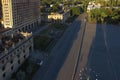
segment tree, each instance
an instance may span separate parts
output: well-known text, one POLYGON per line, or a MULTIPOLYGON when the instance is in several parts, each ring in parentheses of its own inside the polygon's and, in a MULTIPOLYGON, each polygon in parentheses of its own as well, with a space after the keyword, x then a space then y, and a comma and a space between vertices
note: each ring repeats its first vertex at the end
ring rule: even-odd
POLYGON ((33 73, 32 72, 33 67, 32 64, 30 64, 27 69, 26 72, 29 74, 33 73))
POLYGON ((71 12, 72 16, 79 15, 80 15, 80 8, 78 7, 74 7, 71 9, 72 13, 71 12))
POLYGON ((17 74, 16 76, 17 80, 26 80, 26 76, 25 72, 20 70, 17 74))
POLYGON ((83 2, 83 5, 84 13, 87 9, 87 5, 88 7, 89 0, 83 2))
POLYGON ((55 4, 54 4, 52 8, 54 12, 60 11, 59 10, 59 4, 57 3, 55 4))
POLYGON ((101 15, 101 21, 104 22, 106 17, 108 16, 104 13, 106 12, 102 12, 101 15))

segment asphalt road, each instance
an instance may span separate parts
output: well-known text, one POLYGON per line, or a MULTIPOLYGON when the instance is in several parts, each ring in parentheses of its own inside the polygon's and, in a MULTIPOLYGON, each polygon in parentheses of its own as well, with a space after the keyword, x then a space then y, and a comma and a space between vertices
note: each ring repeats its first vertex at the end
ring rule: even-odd
POLYGON ((77 60, 76 58, 79 54, 79 52, 81 41, 83 34, 85 23, 82 19, 83 18, 84 18, 83 14, 82 16, 77 18, 70 26, 66 31, 59 41, 58 42, 51 52, 52 54, 49 58, 47 62, 45 63, 44 64, 41 68, 36 74, 33 79, 34 80, 57 80, 55 79, 62 80, 70 80, 72 77, 74 70, 74 68, 76 64, 77 60), (66 72, 65 75, 61 73, 61 69, 65 69, 63 68, 68 69, 68 70, 63 72, 63 73, 66 72), (66 67, 64 66, 67 61, 69 62, 67 66, 66 67), (68 60, 71 59, 73 60, 68 60))
POLYGON ((76 69, 73 80, 80 80, 80 78, 83 80, 85 79, 81 78, 80 74, 82 74, 80 72, 84 69, 85 69, 88 62, 89 53, 92 43, 92 42, 94 39, 96 31, 96 25, 94 24, 88 24, 87 22, 85 32, 83 39, 83 40, 80 51, 79 53, 81 54, 77 57, 79 57, 78 60, 77 64, 76 69))
POLYGON ((95 80, 95 78, 99 80, 120 80, 120 62, 119 64, 120 58, 120 35, 119 37, 120 33, 120 27, 112 25, 107 25, 97 24, 96 27, 96 32, 94 40, 92 43, 91 48, 89 54, 90 54, 89 57, 88 65, 91 70, 90 72, 91 80, 95 80))
POLYGON ((51 56, 49 58, 35 75, 33 79, 34 80, 84 80, 88 79, 93 80, 120 80, 120 75, 119 77, 120 71, 120 63, 119 65, 120 57, 120 27, 115 26, 111 25, 93 24, 86 23, 84 20, 85 14, 83 14, 74 21, 72 25, 68 28, 64 34, 55 46, 51 52, 51 56))
POLYGON ((120 27, 114 25, 96 24, 91 24, 87 23, 85 33, 83 40, 82 49, 80 51, 80 55, 78 59, 78 64, 76 68, 76 72, 74 77, 73 80, 105 80, 120 80, 120 75, 119 77, 120 71, 120 63, 119 65, 120 57, 120 36, 119 38, 120 32, 120 27))

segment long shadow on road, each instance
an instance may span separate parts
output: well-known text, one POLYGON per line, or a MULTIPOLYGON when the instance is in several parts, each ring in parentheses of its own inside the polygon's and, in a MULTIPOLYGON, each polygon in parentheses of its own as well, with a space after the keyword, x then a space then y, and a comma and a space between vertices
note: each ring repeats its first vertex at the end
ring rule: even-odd
POLYGON ((119 77, 120 71, 120 63, 119 65, 120 57, 120 42, 119 44, 120 39, 119 34, 120 36, 120 27, 114 26, 115 25, 101 24, 97 24, 96 29, 96 35, 92 43, 91 48, 89 54, 89 56, 88 65, 91 70, 90 72, 91 80, 96 80, 96 77, 99 80, 120 80, 120 75, 119 77))
POLYGON ((51 52, 52 52, 51 55, 46 62, 41 68, 38 72, 33 79, 34 80, 56 80, 56 78, 58 74, 59 71, 63 65, 67 57, 72 46, 74 41, 75 41, 78 36, 78 32, 80 31, 80 26, 81 24, 79 19, 75 20, 73 24, 69 27, 61 38, 51 52))

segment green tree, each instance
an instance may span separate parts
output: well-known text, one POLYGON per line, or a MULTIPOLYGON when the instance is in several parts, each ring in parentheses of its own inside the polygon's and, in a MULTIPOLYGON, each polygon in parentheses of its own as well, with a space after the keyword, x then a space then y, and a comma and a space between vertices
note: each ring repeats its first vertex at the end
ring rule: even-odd
POLYGON ((85 1, 83 3, 83 8, 84 12, 86 12, 89 1, 89 0, 85 1))
POLYGON ((80 15, 80 8, 78 7, 73 7, 71 10, 71 14, 72 16, 79 15, 80 15))
POLYGON ((55 4, 54 4, 52 8, 54 12, 60 11, 59 10, 59 4, 57 3, 55 4))
POLYGON ((26 80, 26 76, 25 72, 20 70, 17 74, 16 78, 17 76, 17 80, 26 80))
POLYGON ((104 24, 105 19, 107 16, 105 12, 102 12, 101 15, 101 20, 104 24))
POLYGON ((33 65, 31 64, 27 67, 26 72, 29 74, 31 74, 33 69, 33 65))

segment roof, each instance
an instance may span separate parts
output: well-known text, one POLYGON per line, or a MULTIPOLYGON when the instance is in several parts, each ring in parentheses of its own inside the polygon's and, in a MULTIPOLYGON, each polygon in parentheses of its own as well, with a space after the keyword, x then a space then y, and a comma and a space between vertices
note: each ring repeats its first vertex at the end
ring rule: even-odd
POLYGON ((3 33, 11 29, 12 28, 0 28, 0 33, 3 33))

